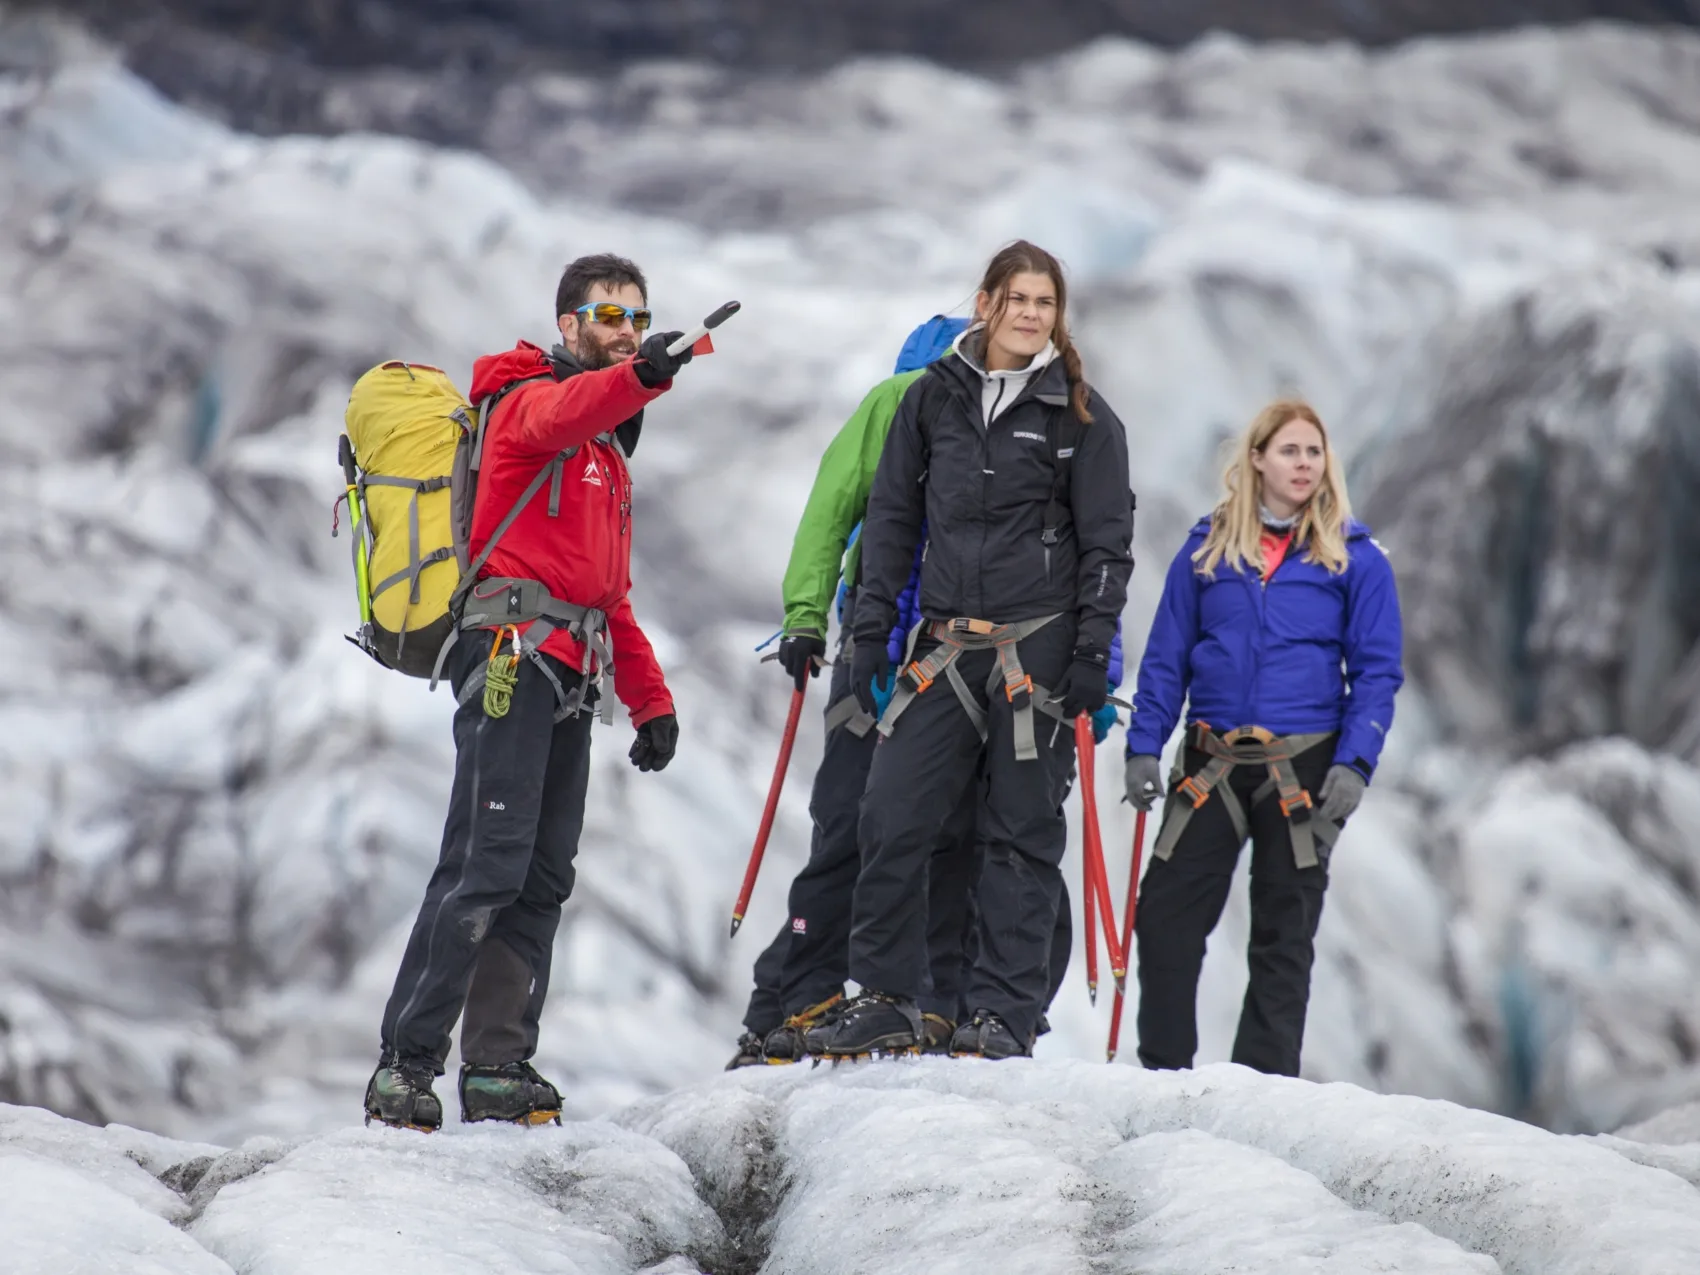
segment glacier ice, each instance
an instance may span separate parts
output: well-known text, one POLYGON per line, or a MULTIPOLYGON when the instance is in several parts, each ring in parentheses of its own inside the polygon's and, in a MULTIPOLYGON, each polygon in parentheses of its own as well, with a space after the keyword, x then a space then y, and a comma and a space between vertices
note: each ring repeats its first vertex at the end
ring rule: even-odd
POLYGON ((106 1270, 342 1274, 383 1268, 498 1275, 518 1269, 585 1275, 892 1272, 1172 1272, 1503 1272, 1507 1275, 1679 1275, 1700 1251, 1700 1189, 1692 1180, 1700 1143, 1568 1137, 1444 1102, 1258 1075, 1223 1063, 1192 1073, 1152 1073, 1073 1062, 929 1061, 752 1069, 637 1103, 602 1121, 525 1129, 450 1125, 436 1136, 358 1126, 290 1140, 256 1138, 233 1150, 90 1126, 42 1112, 0 1107, 0 1207, 19 1275, 106 1270))
MULTIPOLYGON (((344 541, 327 537, 346 385, 367 363, 400 351, 464 374, 474 354, 548 331, 546 300, 563 259, 614 246, 648 266, 663 313, 693 317, 736 295, 746 309, 650 421, 638 457, 636 605, 672 673, 685 731, 679 759, 660 780, 629 771, 618 726, 598 755, 577 895, 565 921, 540 1062, 586 1117, 701 1079, 729 1054, 751 959, 775 927, 808 834, 806 784, 792 781, 746 932, 728 946, 724 924, 783 718, 784 696, 750 651, 773 628, 787 543, 822 446, 918 318, 962 301, 992 238, 1029 226, 1068 249, 1088 369, 1131 428, 1141 515, 1129 632, 1147 622, 1163 561, 1211 496, 1218 445, 1267 394, 1297 386, 1316 398, 1364 476, 1420 496, 1429 478, 1551 436, 1606 479, 1596 505, 1623 499, 1622 476, 1586 445, 1590 420, 1643 448, 1655 409, 1688 385, 1700 244, 1692 230, 1698 40, 1598 28, 1418 44, 1380 54, 1209 41, 1172 56, 1113 41, 993 81, 887 60, 855 63, 805 86, 768 82, 730 93, 713 74, 648 70, 655 109, 578 147, 556 114, 523 164, 372 135, 257 140, 166 104, 104 55, 0 77, 0 353, 0 513, 0 881, 0 1097, 222 1142, 335 1129, 357 1106, 403 928, 434 857, 449 761, 445 703, 365 663, 339 636, 350 620, 344 541), (1474 368, 1475 334, 1503 338, 1523 315, 1560 338, 1530 346, 1529 366, 1474 368), (1483 410, 1437 459, 1410 444, 1452 400, 1433 386, 1470 388, 1483 410)), ((1573 742, 1528 759, 1506 738, 1457 747, 1459 715, 1493 699, 1437 676, 1407 693, 1385 768, 1340 851, 1319 949, 1306 1075, 1507 1110, 1578 1131, 1610 1128, 1700 1093, 1695 1021, 1700 718, 1664 587, 1681 556, 1629 547, 1640 591, 1587 577, 1588 554, 1542 562, 1552 591, 1536 646, 1592 680, 1612 616, 1648 619, 1633 668, 1674 670, 1670 713, 1638 741, 1573 742)), ((1457 533, 1431 623, 1468 619, 1482 587, 1477 504, 1385 529, 1401 574, 1426 588, 1423 532, 1457 533)), ((1244 881, 1212 946, 1200 1005, 1204 1060, 1225 1057, 1243 982, 1244 881)), ((1104 1024, 1073 977, 1054 1010, 1044 1057, 1101 1058, 1104 1024)), ((1624 702, 1626 723, 1650 720, 1658 697, 1633 678, 1576 702, 1624 702)), ((1131 823, 1122 807, 1103 813, 1113 873, 1126 872, 1131 823)), ((820 745, 811 719, 793 767, 805 777, 820 745)))

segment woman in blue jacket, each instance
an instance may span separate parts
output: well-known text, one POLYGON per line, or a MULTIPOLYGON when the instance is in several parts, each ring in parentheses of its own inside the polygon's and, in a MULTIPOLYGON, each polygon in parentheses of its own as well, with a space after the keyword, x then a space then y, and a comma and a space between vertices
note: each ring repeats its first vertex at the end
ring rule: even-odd
POLYGON ((1402 682, 1400 618, 1393 570, 1366 527, 1352 519, 1343 477, 1320 418, 1303 402, 1281 401, 1264 408, 1244 435, 1225 477, 1227 493, 1209 517, 1199 522, 1172 563, 1140 666, 1126 772, 1128 799, 1145 811, 1162 789, 1158 757, 1187 704, 1186 737, 1170 780, 1162 825, 1137 912, 1140 1060, 1149 1068, 1190 1068, 1196 1049, 1196 989, 1208 936, 1220 918, 1240 849, 1249 836, 1253 846, 1249 980, 1231 1059, 1267 1073, 1298 1075, 1312 963, 1331 846, 1373 775, 1402 682))

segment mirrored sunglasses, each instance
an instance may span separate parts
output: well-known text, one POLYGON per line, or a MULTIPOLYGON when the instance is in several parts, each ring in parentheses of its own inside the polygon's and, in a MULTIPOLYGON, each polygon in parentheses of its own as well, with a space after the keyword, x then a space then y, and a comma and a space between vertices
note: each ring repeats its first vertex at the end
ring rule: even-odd
POLYGON ((646 308, 632 308, 609 302, 583 304, 575 310, 575 314, 586 316, 596 322, 616 327, 629 318, 635 331, 642 332, 650 326, 652 319, 651 311, 646 308))

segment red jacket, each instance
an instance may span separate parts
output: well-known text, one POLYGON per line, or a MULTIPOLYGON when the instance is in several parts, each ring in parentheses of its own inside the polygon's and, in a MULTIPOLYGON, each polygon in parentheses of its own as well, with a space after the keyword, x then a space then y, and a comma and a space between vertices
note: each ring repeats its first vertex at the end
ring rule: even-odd
MULTIPOLYGON (((538 472, 565 448, 579 449, 565 462, 557 517, 549 517, 548 484, 544 485, 503 536, 479 575, 540 580, 555 598, 605 611, 614 659, 613 686, 636 726, 675 710, 660 667, 629 602, 631 481, 624 459, 612 444, 600 440, 671 386, 644 388, 629 361, 608 368, 580 373, 561 381, 535 380, 508 393, 489 416, 470 538, 470 552, 477 554, 538 472)), ((551 373, 551 363, 540 348, 522 340, 513 350, 476 360, 470 397, 474 405, 512 382, 551 373)), ((557 629, 541 648, 575 668, 587 667, 584 645, 557 629)))

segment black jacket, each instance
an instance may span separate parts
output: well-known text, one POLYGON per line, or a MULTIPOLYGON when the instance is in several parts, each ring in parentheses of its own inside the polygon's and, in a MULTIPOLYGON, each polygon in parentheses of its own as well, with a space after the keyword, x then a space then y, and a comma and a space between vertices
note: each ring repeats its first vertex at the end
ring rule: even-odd
POLYGON ((1059 358, 1031 379, 1018 398, 987 427, 983 423, 981 375, 954 352, 931 366, 907 391, 888 435, 871 490, 863 527, 855 640, 883 641, 895 619, 897 597, 908 581, 925 518, 927 542, 921 577, 921 611, 929 619, 968 617, 1005 623, 1061 612, 1079 623, 1075 647, 1107 655, 1125 600, 1132 562, 1133 506, 1125 429, 1100 396, 1090 394, 1091 424, 1080 426, 1071 468, 1069 510, 1054 546, 1042 543, 1057 461, 1051 454, 1054 418, 1069 412, 1067 373, 1059 358))

